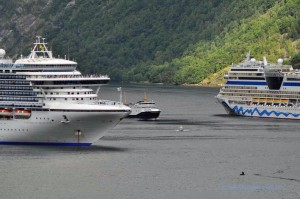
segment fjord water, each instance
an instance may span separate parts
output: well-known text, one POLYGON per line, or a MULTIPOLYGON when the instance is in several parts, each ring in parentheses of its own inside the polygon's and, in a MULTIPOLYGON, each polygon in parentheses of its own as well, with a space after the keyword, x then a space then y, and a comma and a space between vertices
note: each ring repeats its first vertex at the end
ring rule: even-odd
POLYGON ((145 90, 149 100, 153 99, 162 112, 158 121, 140 121, 133 119, 125 119, 115 128, 107 133, 101 140, 90 147, 52 147, 30 146, 0 146, 0 169, 1 185, 0 192, 1 198, 131 198, 161 198, 165 199, 200 198, 252 198, 300 198, 300 142, 299 121, 238 117, 228 116, 220 105, 216 103, 215 96, 219 89, 211 88, 152 85, 112 84, 101 88, 100 94, 101 98, 119 100, 118 87, 122 86, 127 102, 143 100, 145 90), (181 125, 184 131, 178 130, 181 125), (239 175, 243 171, 245 175, 239 175))

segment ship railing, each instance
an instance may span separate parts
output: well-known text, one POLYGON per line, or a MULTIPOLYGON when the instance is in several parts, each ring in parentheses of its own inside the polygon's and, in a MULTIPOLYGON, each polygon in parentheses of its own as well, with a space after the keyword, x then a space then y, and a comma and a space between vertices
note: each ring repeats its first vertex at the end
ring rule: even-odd
POLYGON ((30 107, 39 107, 45 105, 41 102, 24 102, 16 101, 12 102, 8 101, 1 101, 0 104, 0 106, 11 107, 25 107, 23 106, 30 107))
POLYGON ((14 64, 12 63, 1 63, 0 66, 0 68, 12 68, 14 64))
POLYGON ((7 63, 1 63, 0 66, 0 68, 76 68, 77 66, 76 64, 72 65, 73 64, 44 64, 46 65, 40 64, 23 64, 7 63))
POLYGON ((288 78, 299 78, 300 76, 300 74, 298 73, 294 74, 296 73, 289 73, 287 74, 288 78))
POLYGON ((92 75, 33 75, 29 77, 27 77, 27 80, 34 79, 67 79, 65 78, 69 79, 71 78, 78 79, 88 79, 95 78, 100 79, 98 78, 105 79, 109 78, 109 76, 107 75, 94 75, 90 74, 92 75))
POLYGON ((14 63, 13 68, 76 68, 77 66, 78 65, 62 64, 43 64, 45 65, 41 64, 15 64, 14 63))
POLYGON ((245 67, 249 68, 254 67, 252 68, 262 67, 263 65, 263 63, 255 63, 249 62, 251 63, 241 63, 236 66, 233 67, 245 67))
POLYGON ((123 105, 123 103, 115 101, 107 100, 100 100, 96 103, 102 105, 123 105))

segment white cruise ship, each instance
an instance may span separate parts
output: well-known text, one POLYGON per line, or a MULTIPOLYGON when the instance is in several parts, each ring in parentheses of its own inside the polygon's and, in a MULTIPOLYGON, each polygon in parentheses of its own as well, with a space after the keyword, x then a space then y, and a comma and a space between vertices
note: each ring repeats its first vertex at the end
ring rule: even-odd
POLYGON ((277 64, 273 64, 267 63, 266 59, 259 62, 254 59, 250 59, 250 54, 248 54, 245 62, 231 67, 228 73, 225 77, 227 80, 226 84, 221 88, 219 93, 217 96, 218 101, 223 105, 225 109, 229 114, 245 116, 274 118, 300 119, 300 71, 294 69, 289 65, 283 65, 283 60, 279 59, 277 64))
POLYGON ((112 128, 130 113, 130 108, 118 102, 103 100, 98 99, 98 94, 101 85, 107 84, 110 79, 108 76, 90 75, 82 75, 76 68, 78 63, 66 59, 54 58, 51 50, 48 49, 44 38, 38 37, 27 59, 22 57, 14 62, 10 59, 5 58, 5 51, 0 48, 0 144, 30 144, 53 145, 82 146, 88 146, 100 139, 107 130, 112 128))

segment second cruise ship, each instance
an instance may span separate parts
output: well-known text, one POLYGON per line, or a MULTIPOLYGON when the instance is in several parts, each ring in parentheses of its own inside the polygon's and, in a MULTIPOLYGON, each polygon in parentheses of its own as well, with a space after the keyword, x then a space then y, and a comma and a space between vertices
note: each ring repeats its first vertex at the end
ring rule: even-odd
POLYGON ((118 102, 103 100, 98 99, 98 94, 101 85, 107 84, 110 79, 108 76, 94 75, 82 75, 76 68, 78 63, 65 59, 55 58, 52 53, 48 48, 44 38, 37 37, 29 56, 25 58, 22 57, 14 62, 11 59, 5 58, 5 51, 0 48, 0 144, 31 144, 54 145, 86 146, 90 145, 100 139, 106 131, 112 128, 130 113, 130 108, 118 102))
POLYGON ((267 63, 266 58, 262 61, 257 61, 253 58, 250 58, 250 52, 244 62, 231 67, 228 73, 225 77, 227 80, 226 84, 221 88, 219 93, 217 96, 218 101, 223 105, 226 111, 230 114, 235 115, 259 117, 294 119, 300 119, 300 71, 296 69, 295 71, 291 65, 283 65, 283 59, 278 59, 278 64, 267 63))

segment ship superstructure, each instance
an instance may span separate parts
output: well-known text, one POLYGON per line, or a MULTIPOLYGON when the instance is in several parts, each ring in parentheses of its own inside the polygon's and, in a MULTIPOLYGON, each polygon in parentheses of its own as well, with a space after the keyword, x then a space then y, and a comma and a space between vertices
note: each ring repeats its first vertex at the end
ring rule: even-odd
POLYGON ((144 120, 157 119, 159 116, 161 111, 156 106, 154 101, 140 101, 133 104, 127 105, 130 106, 132 111, 127 117, 130 118, 138 118, 144 120))
POLYGON ((277 64, 268 63, 264 57, 264 61, 257 61, 248 54, 245 62, 231 67, 228 73, 225 77, 227 80, 226 84, 221 88, 219 93, 217 96, 218 101, 223 105, 225 109, 229 114, 246 116, 280 118, 300 119, 300 71, 294 69, 289 65, 283 65, 283 60, 279 59, 277 64))
POLYGON ((99 99, 98 94, 101 85, 107 84, 110 79, 108 76, 98 75, 82 75, 76 68, 78 63, 65 59, 56 58, 52 55, 52 51, 48 49, 44 38, 38 37, 28 57, 19 59, 14 62, 10 59, 5 58, 5 51, 1 49, 0 52, 0 144, 33 144, 68 145, 89 145, 101 138, 104 132, 118 124, 122 118, 126 117, 130 112, 130 108, 120 103, 99 99))

